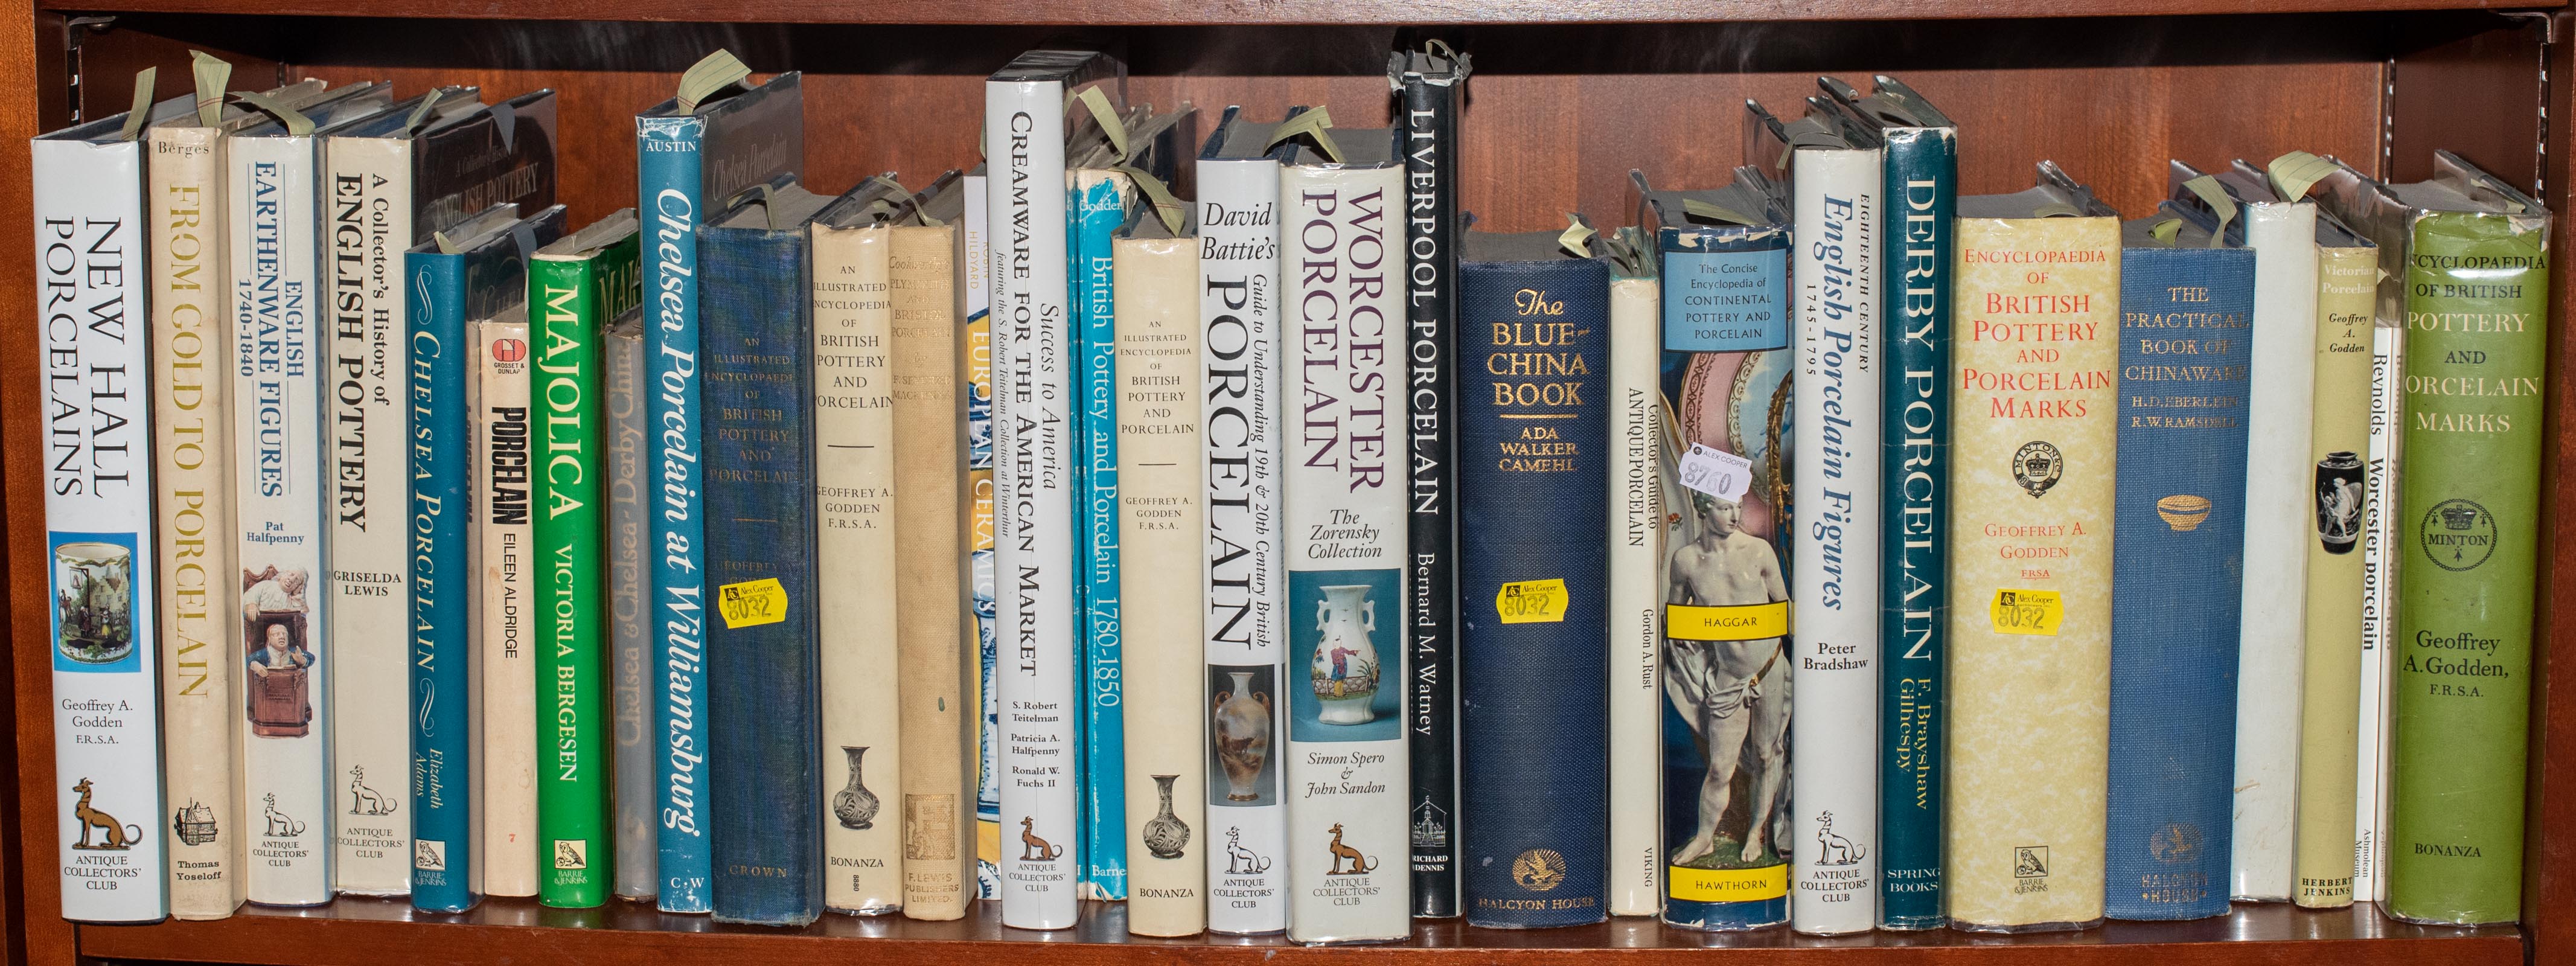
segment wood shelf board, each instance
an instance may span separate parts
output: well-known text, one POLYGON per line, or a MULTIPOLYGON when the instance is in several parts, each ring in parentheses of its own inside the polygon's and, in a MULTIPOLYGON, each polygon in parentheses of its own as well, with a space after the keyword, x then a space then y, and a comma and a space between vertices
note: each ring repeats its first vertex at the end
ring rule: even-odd
MULTIPOLYGON (((2233 14, 2249 10, 2245 0, 1404 0, 1061 0, 1037 5, 990 0, 784 0, 714 9, 693 0, 450 0, 272 0, 251 6, 239 0, 104 0, 105 6, 70 0, 45 0, 41 9, 190 13, 256 13, 286 15, 700 22, 719 11, 726 20, 783 23, 942 24, 1048 26, 1286 24, 1668 23, 1742 21, 1828 21, 2233 14)), ((2264 0, 2258 8, 2276 13, 2558 8, 2568 0, 2264 0)))
POLYGON ((466 914, 415 914, 403 900, 350 898, 313 909, 248 908, 227 920, 78 928, 83 956, 320 966, 529 961, 565 964, 756 961, 773 965, 1001 961, 1046 947, 1049 961, 1069 964, 1154 963, 1260 964, 1280 960, 1438 964, 1514 962, 1575 951, 1595 951, 1625 966, 1699 961, 1704 949, 1737 949, 1732 963, 1972 964, 1976 966, 2119 964, 2166 966, 2247 962, 2341 966, 2437 962, 2455 966, 2522 963, 2522 938, 2510 927, 2464 930, 2411 926, 2382 918, 2367 904, 2343 910, 2300 910, 2284 904, 2238 905, 2225 917, 2177 923, 2112 922, 2093 930, 2013 936, 1977 935, 1946 930, 1839 937, 1796 936, 1781 928, 1742 933, 1700 933, 1664 928, 1651 919, 1623 918, 1595 926, 1525 931, 1470 929, 1457 920, 1418 921, 1411 943, 1324 949, 1293 946, 1279 937, 1126 937, 1122 905, 1088 902, 1080 927, 1053 933, 1003 928, 994 902, 978 902, 967 919, 945 922, 829 915, 804 930, 717 925, 705 917, 664 914, 625 900, 591 910, 544 909, 529 899, 491 899, 466 914))

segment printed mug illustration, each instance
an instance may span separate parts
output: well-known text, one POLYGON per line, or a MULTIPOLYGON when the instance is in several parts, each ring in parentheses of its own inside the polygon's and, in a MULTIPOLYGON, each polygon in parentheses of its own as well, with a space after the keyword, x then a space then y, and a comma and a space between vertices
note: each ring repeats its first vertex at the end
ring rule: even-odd
POLYGON ((115 664, 133 653, 133 618, 132 551, 127 547, 101 542, 64 543, 55 548, 56 644, 58 655, 83 666, 115 664))

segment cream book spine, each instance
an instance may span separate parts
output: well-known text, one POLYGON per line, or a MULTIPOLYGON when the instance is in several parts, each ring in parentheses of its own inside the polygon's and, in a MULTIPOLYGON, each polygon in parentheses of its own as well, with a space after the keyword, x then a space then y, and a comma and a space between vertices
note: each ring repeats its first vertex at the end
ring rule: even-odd
POLYGON ((889 362, 891 226, 834 227, 817 222, 811 230, 817 579, 823 589, 818 615, 825 781, 807 793, 820 796, 824 815, 824 905, 831 911, 871 915, 901 908, 900 810, 886 810, 884 797, 864 783, 872 770, 881 789, 898 787, 885 779, 901 775, 898 677, 897 616, 893 519, 895 443, 889 362))
POLYGON ((962 429, 957 226, 912 225, 894 227, 888 277, 892 295, 891 366, 895 455, 893 524, 897 560, 917 564, 898 568, 895 579, 901 749, 902 907, 909 919, 946 920, 963 917, 971 885, 972 800, 966 786, 973 704, 964 700, 965 661, 979 650, 967 613, 963 474, 960 470, 962 429))
POLYGON ((153 223, 151 288, 154 421, 161 629, 165 803, 175 817, 167 870, 171 915, 188 921, 230 916, 244 901, 244 861, 239 740, 242 673, 227 654, 239 616, 239 599, 225 589, 235 571, 230 364, 231 358, 220 131, 203 125, 154 126, 149 133, 147 202, 153 223))
MULTIPOLYGON (((42 389, 41 411, 15 420, 28 461, 41 464, 43 563, 17 556, 16 585, 41 592, 47 631, 40 658, 19 660, 50 671, 50 693, 23 694, 51 713, 51 787, 27 781, 30 812, 51 808, 52 841, 29 849, 58 865, 26 869, 30 878, 53 875, 62 918, 84 923, 141 924, 160 922, 168 911, 163 792, 156 725, 160 694, 159 569, 155 561, 152 404, 146 393, 150 371, 148 234, 161 209, 145 203, 145 145, 127 134, 146 118, 108 117, 31 141, 28 174, 33 185, 32 317, 22 317, 19 332, 36 335, 40 370, 12 375, 42 389)), ((28 902, 24 914, 42 918, 58 911, 28 902)))
POLYGON ((1947 828, 1948 913, 1955 927, 1981 932, 2084 928, 2104 917, 2113 498, 2115 481, 2120 229, 2116 217, 1959 218, 1953 394, 1955 421, 1953 591, 1947 828))
POLYGON ((2240 901, 2283 901, 2291 898, 2299 749, 2301 682, 2305 659, 2308 548, 2315 542, 2310 510, 2315 464, 2309 455, 2314 398, 2317 285, 2316 205, 2306 202, 2246 204, 2246 242, 2257 254, 2250 380, 2243 589, 2240 636, 2230 897, 2240 901))
POLYGON ((1202 545, 1201 429, 1198 410, 1200 278, 1198 238, 1121 238, 1113 242, 1120 525, 1122 642, 1120 660, 1126 772, 1129 931, 1144 936, 1189 936, 1205 931, 1207 923, 1206 809, 1208 704, 1203 701, 1200 583, 1174 575, 1195 573, 1202 545))
POLYGON ((2363 456, 2367 449, 2377 263, 2375 250, 2364 245, 2320 246, 2314 343, 2314 401, 2310 447, 2312 540, 2307 541, 2306 632, 2301 724, 2294 902, 2309 908, 2349 906, 2354 898, 2357 737, 2364 582, 2361 549, 2366 480, 2363 456))
POLYGON ((1880 511, 1881 407, 1878 241, 1882 154, 1876 145, 1865 149, 1802 149, 1794 155, 1792 275, 1796 325, 1792 506, 1798 519, 1789 541, 1795 630, 1791 638, 1793 702, 1806 705, 1790 735, 1792 835, 1791 927, 1801 933, 1838 935, 1869 932, 1877 923, 1879 792, 1880 511))
POLYGON ((408 350, 404 252, 413 245, 413 139, 394 137, 325 137, 324 213, 329 239, 323 258, 329 336, 323 364, 328 415, 331 538, 328 559, 332 638, 336 644, 331 679, 334 879, 336 891, 368 895, 408 895, 413 861, 409 788, 411 775, 410 655, 408 635, 383 633, 411 620, 406 392, 408 350))
POLYGON ((2356 716, 2356 816, 2354 893, 2356 900, 2385 901, 2386 831, 2388 826, 2391 752, 2390 683, 2394 674, 2396 583, 2401 569, 2396 514, 2399 505, 2405 332, 2401 318, 2377 317, 2372 332, 2371 413, 2365 462, 2367 484, 2364 531, 2364 590, 2361 675, 2356 716))
POLYGON ((255 831, 246 868, 250 901, 270 905, 319 905, 331 899, 332 815, 327 769, 329 754, 330 603, 325 571, 327 457, 320 443, 323 335, 319 328, 317 148, 311 136, 234 137, 226 141, 229 280, 236 294, 234 382, 238 550, 244 617, 248 724, 244 731, 246 832, 255 831))
POLYGON ((1662 635, 1662 500, 1659 469, 1663 411, 1659 383, 1662 348, 1661 293, 1658 277, 1614 275, 1609 294, 1612 500, 1609 510, 1610 701, 1608 722, 1611 790, 1608 909, 1615 916, 1657 916, 1662 910, 1661 742, 1662 696, 1659 675, 1662 635))
POLYGON ((536 769, 536 687, 531 578, 529 354, 524 306, 516 306, 500 317, 475 324, 477 416, 474 458, 480 565, 478 585, 482 783, 481 867, 485 894, 497 897, 535 896, 538 884, 536 769))
POLYGON ((1401 564, 1409 533, 1398 450, 1406 366, 1400 342, 1402 176, 1397 166, 1327 164, 1311 149, 1301 149, 1300 161, 1281 167, 1282 263, 1300 266, 1282 275, 1282 330, 1298 333, 1282 354, 1286 447, 1284 531, 1287 539, 1287 755, 1289 939, 1308 944, 1391 941, 1410 936, 1405 690, 1407 649, 1399 641, 1407 600, 1401 564))

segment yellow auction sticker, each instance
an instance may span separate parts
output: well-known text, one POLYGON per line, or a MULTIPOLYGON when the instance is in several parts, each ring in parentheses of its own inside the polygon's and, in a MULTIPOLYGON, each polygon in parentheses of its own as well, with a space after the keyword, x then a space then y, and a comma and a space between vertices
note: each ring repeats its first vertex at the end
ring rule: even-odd
POLYGON ((2053 590, 1998 588, 1990 605, 1991 625, 1994 633, 2057 637, 2063 616, 2061 593, 2053 590))
POLYGON ((1505 624, 1540 622, 1562 622, 1570 602, 1570 595, 1562 578, 1505 583, 1499 588, 1495 603, 1500 621, 1505 624))
POLYGON ((718 603, 720 613, 728 629, 734 629, 783 622, 790 602, 781 583, 772 577, 758 580, 720 586, 718 603))

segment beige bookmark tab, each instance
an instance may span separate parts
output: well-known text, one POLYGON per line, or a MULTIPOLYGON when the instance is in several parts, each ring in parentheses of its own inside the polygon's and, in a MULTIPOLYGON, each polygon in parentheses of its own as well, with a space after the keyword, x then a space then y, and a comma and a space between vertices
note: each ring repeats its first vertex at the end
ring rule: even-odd
POLYGON ((1147 195, 1160 219, 1172 235, 1177 237, 1183 234, 1186 206, 1158 179, 1146 172, 1133 166, 1121 164, 1114 169, 1128 175, 1138 189, 1147 195))
POLYGON ((1129 156, 1129 137, 1125 124, 1101 87, 1094 86, 1085 88, 1068 96, 1067 111, 1077 102, 1087 109, 1109 140, 1116 160, 1123 163, 1129 156))
POLYGON ((1344 162, 1343 154, 1328 133, 1333 123, 1326 107, 1317 106, 1285 121, 1276 128, 1265 147, 1274 147, 1291 138, 1302 135, 1311 137, 1317 149, 1334 163, 1344 162))
POLYGON ((699 105, 729 87, 746 82, 751 72, 750 68, 728 50, 720 49, 701 59, 683 74, 676 93, 677 104, 683 112, 694 112, 699 105))
POLYGON ((314 129, 312 121, 301 113, 265 95, 249 91, 240 91, 231 95, 239 102, 270 115, 282 123, 291 135, 301 137, 310 135, 314 129))
POLYGON ((454 255, 462 253, 455 240, 442 231, 433 232, 433 240, 440 254, 445 255, 454 255))
POLYGON ((2149 228, 2152 237, 2167 247, 2174 247, 2183 221, 2179 218, 2167 218, 2156 222, 2149 228))
POLYGON ((1569 213, 1569 226, 1559 235, 1558 242, 1561 248, 1578 258, 1592 258, 1593 254, 1589 243, 1597 233, 1580 214, 1569 213))
POLYGON ((2213 175, 2202 175, 2184 182, 2183 187, 2191 191, 2209 205, 2217 217, 2217 224, 2212 230, 2207 247, 2214 248, 2224 247, 2226 229, 2238 212, 2238 206, 2213 175))
POLYGON ((435 89, 425 95, 420 103, 407 118, 403 130, 405 134, 415 133, 429 117, 434 107, 440 99, 441 93, 435 89))
POLYGON ((229 62, 193 48, 190 52, 196 88, 196 108, 200 123, 209 126, 216 125, 220 121, 225 91, 233 67, 229 62))
POLYGON ((157 78, 157 67, 146 67, 137 73, 133 91, 133 102, 116 139, 120 141, 133 141, 141 132, 150 115, 157 78))
POLYGON ((2071 204, 2060 202, 2053 202, 2034 207, 2032 217, 2038 218, 2061 217, 2083 217, 2085 212, 2071 204))
POLYGON ((2271 161, 2266 169, 2275 190, 2283 200, 2294 201, 2302 199, 2316 182, 2337 170, 2335 163, 2305 151, 2291 151, 2271 161))

